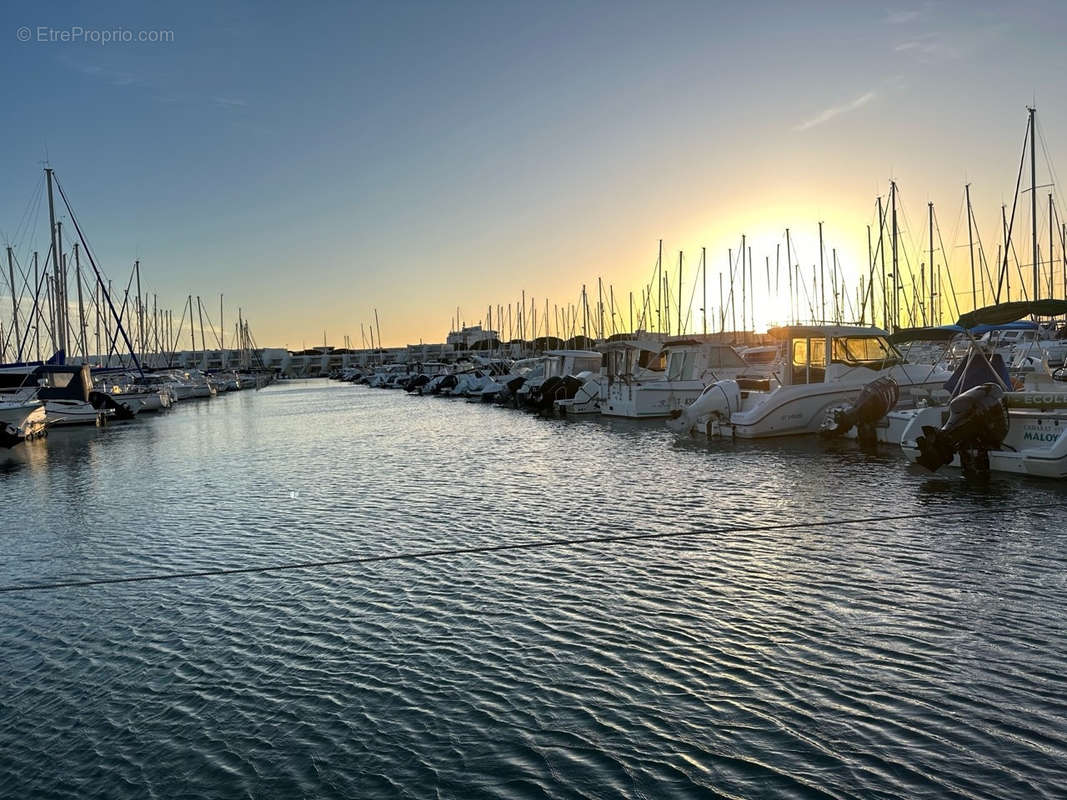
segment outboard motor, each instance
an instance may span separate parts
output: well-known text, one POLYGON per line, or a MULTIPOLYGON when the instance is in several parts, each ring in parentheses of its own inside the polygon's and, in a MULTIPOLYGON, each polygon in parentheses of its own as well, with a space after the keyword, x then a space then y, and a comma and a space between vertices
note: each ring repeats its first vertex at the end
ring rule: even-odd
POLYGON ((566 415, 566 406, 557 409, 556 405, 557 401, 564 401, 574 399, 584 384, 584 380, 572 375, 567 375, 561 377, 560 382, 550 396, 543 398, 542 409, 550 412, 558 410, 561 415, 566 415))
POLYGON ((874 443, 877 439, 875 425, 895 406, 899 398, 899 386, 890 376, 883 376, 864 386, 856 399, 851 405, 834 407, 830 409, 821 429, 821 434, 825 437, 842 436, 850 431, 853 427, 857 427, 857 438, 862 443, 874 443))
POLYGON ((959 453, 962 468, 966 471, 989 472, 989 451, 1000 447, 1008 431, 1009 419, 1002 387, 994 383, 985 383, 960 394, 949 403, 950 418, 940 429, 923 425, 922 434, 915 440, 921 455, 915 461, 932 471, 951 463, 955 454, 959 453))
POLYGON ((563 396, 563 387, 564 379, 559 376, 552 376, 543 381, 539 387, 531 391, 528 402, 530 407, 540 410, 546 410, 551 408, 555 399, 563 396))
POLYGON ((449 374, 442 379, 437 385, 429 391, 433 394, 440 394, 443 390, 448 389, 450 390, 457 386, 458 380, 458 376, 454 374, 449 374))
POLYGON ((128 406, 120 402, 108 393, 95 391, 90 391, 88 400, 93 407, 98 410, 111 410, 115 418, 121 420, 129 420, 134 418, 136 413, 128 406))
POLYGON ((407 381, 404 387, 407 392, 412 392, 426 385, 430 380, 430 376, 425 374, 420 374, 407 381))
POLYGON ((516 394, 519 389, 526 381, 526 377, 521 375, 512 378, 504 383, 503 389, 498 392, 496 396, 496 401, 498 405, 511 405, 517 407, 517 398, 516 394))
POLYGON ((725 379, 711 384, 705 388, 700 396, 689 405, 677 412, 673 412, 666 426, 679 435, 688 435, 693 431, 706 432, 710 427, 710 423, 715 419, 727 421, 732 413, 739 411, 741 406, 741 391, 737 380, 725 379))
POLYGON ((585 381, 575 376, 568 375, 563 377, 562 388, 557 397, 552 400, 565 399, 573 399, 585 381))

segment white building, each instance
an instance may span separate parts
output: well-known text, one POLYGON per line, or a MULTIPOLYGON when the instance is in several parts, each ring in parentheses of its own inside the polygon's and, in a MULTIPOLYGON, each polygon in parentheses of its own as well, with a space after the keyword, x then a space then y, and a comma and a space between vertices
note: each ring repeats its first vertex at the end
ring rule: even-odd
POLYGON ((453 331, 448 334, 446 342, 457 350, 469 350, 474 343, 485 340, 497 339, 498 335, 497 331, 483 329, 481 325, 465 327, 458 331, 453 331))

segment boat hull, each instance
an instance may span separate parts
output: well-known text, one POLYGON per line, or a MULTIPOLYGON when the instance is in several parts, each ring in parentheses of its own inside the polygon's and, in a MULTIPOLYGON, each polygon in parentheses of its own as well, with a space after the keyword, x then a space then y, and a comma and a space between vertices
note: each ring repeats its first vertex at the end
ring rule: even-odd
POLYGON ((40 402, 17 403, 0 402, 0 446, 11 447, 22 441, 45 434, 47 417, 44 406, 40 402))
MULTIPOLYGON (((740 391, 739 410, 731 405, 729 413, 714 413, 689 420, 686 413, 681 415, 684 425, 678 426, 667 423, 678 432, 705 434, 709 437, 754 438, 773 438, 779 436, 797 436, 816 433, 822 430, 830 410, 854 401, 865 386, 883 375, 893 379, 899 388, 897 407, 916 407, 939 395, 944 396, 943 384, 947 373, 931 370, 913 370, 910 365, 892 368, 881 373, 865 369, 852 370, 846 377, 822 383, 797 384, 782 386, 766 391, 760 389, 740 391)), ((877 431, 879 437, 888 442, 898 432, 887 426, 877 431)), ((724 381, 707 388, 728 383, 724 381)))
POLYGON ((600 412, 604 415, 631 418, 665 418, 689 405, 700 396, 706 387, 704 383, 699 381, 653 381, 646 383, 634 383, 614 382, 607 388, 606 396, 600 402, 600 412))
MULTIPOLYGON (((989 451, 989 467, 991 471, 1058 479, 1067 478, 1067 411, 1041 412, 1022 409, 1009 409, 1009 428, 1001 449, 989 451)), ((924 426, 939 428, 948 420, 948 408, 939 406, 898 413, 899 417, 909 419, 901 437, 900 445, 908 460, 915 464, 920 454, 917 442, 924 426)), ((962 469, 958 453, 948 467, 962 469)))
POLYGON ((110 411, 97 409, 91 403, 74 400, 45 400, 45 407, 48 426, 92 425, 101 424, 111 415, 110 411))

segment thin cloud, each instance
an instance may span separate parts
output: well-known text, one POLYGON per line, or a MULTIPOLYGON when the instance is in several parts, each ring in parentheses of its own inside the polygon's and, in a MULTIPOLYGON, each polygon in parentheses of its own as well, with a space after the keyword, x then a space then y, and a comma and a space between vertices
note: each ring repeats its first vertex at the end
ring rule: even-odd
POLYGON ((893 51, 911 58, 920 63, 932 63, 958 60, 970 57, 991 46, 1008 32, 1009 28, 1005 23, 996 22, 968 29, 958 29, 942 32, 931 32, 914 36, 894 45, 893 51))
POLYGON ((794 131, 804 131, 822 124, 841 115, 858 109, 866 105, 878 95, 875 91, 868 91, 848 103, 830 107, 824 110, 814 117, 794 127, 794 131))
POLYGON ((959 58, 961 54, 961 48, 936 34, 925 34, 897 44, 894 48, 894 52, 910 54, 924 60, 950 60, 959 58))
POLYGON ((134 73, 110 69, 94 64, 79 62, 62 55, 58 60, 64 65, 89 78, 120 88, 131 87, 148 92, 155 101, 166 104, 187 103, 197 105, 208 105, 228 109, 239 109, 247 106, 247 101, 241 98, 216 95, 199 95, 186 92, 174 92, 155 81, 134 73))
POLYGON ((107 82, 114 86, 133 86, 140 85, 144 82, 140 77, 132 73, 107 69, 97 65, 76 63, 64 60, 81 74, 107 82))
POLYGON ((917 20, 921 15, 921 11, 917 10, 890 10, 887 14, 886 23, 895 25, 906 24, 917 20))

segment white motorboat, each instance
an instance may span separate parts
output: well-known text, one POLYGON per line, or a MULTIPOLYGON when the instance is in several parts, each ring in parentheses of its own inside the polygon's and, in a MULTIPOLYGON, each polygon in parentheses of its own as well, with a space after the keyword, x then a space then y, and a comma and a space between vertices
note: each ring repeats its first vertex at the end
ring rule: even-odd
POLYGON ((0 446, 9 447, 27 439, 31 439, 44 434, 46 427, 46 414, 43 403, 36 399, 36 391, 33 387, 11 392, 0 392, 0 446))
POLYGON ((938 366, 906 364, 889 341, 885 331, 873 327, 829 325, 772 328, 769 334, 783 343, 788 359, 773 379, 762 381, 739 379, 719 381, 708 386, 699 398, 668 422, 668 426, 680 435, 705 435, 713 437, 761 438, 816 433, 822 429, 830 410, 854 400, 863 388, 877 379, 887 377, 897 384, 901 404, 913 406, 936 399, 952 373, 938 366))
POLYGON ((49 399, 44 401, 48 426, 91 425, 97 425, 101 424, 114 414, 113 409, 98 409, 91 402, 69 399, 49 399))
POLYGON ((0 369, 0 386, 8 388, 23 388, 36 387, 36 399, 44 404, 48 426, 99 424, 115 414, 115 404, 104 397, 94 397, 89 365, 40 364, 36 365, 10 366, 0 369))
POLYGON ((483 387, 481 397, 484 402, 511 403, 518 404, 518 397, 517 393, 528 380, 539 381, 543 376, 547 358, 539 356, 529 358, 519 359, 511 364, 507 374, 496 377, 492 382, 483 387))
POLYGON ((179 401, 197 398, 210 398, 217 394, 216 390, 208 380, 205 374, 198 370, 191 370, 187 372, 174 370, 153 376, 170 390, 175 400, 179 401))
POLYGON ((729 344, 702 341, 692 338, 681 338, 664 341, 660 353, 660 363, 666 362, 664 371, 655 370, 651 361, 647 361, 641 374, 635 375, 631 372, 619 373, 619 369, 632 370, 635 366, 640 367, 640 351, 626 348, 615 350, 616 358, 621 358, 622 364, 609 366, 607 389, 601 402, 601 413, 610 416, 637 418, 669 417, 673 412, 679 412, 699 397, 709 385, 720 380, 742 378, 753 369, 729 344), (633 355, 639 356, 637 364, 630 363, 633 355))
MULTIPOLYGON (((1041 371, 1028 374, 1020 391, 1009 374, 1000 353, 992 348, 997 338, 988 336, 972 340, 967 360, 960 365, 949 384, 954 396, 946 403, 890 414, 891 425, 901 429, 899 443, 908 460, 933 470, 948 466, 979 473, 993 471, 1067 479, 1067 393, 1062 384, 1041 371)), ((977 310, 961 318, 959 326, 972 333, 977 328, 969 323, 984 321, 986 328, 1028 315, 1058 316, 1067 313, 1067 300, 1046 300, 1030 303, 1025 301, 977 310)))
POLYGON ((999 383, 989 382, 958 395, 948 405, 920 408, 902 415, 908 422, 901 436, 901 448, 910 461, 932 469, 948 466, 976 472, 994 471, 1062 479, 1067 477, 1067 391, 1039 392, 1035 391, 1007 392, 999 383), (997 441, 990 441, 984 446, 966 438, 973 429, 983 426, 996 427, 998 417, 1003 419, 1004 430, 997 441), (989 409, 980 402, 988 399, 989 409))
POLYGON ((617 339, 597 347, 602 356, 601 368, 582 376, 581 384, 575 390, 573 396, 555 400, 554 407, 560 414, 573 415, 600 413, 611 383, 638 380, 654 380, 662 375, 666 360, 662 339, 645 335, 632 339, 617 339))
POLYGON ((603 355, 596 350, 567 349, 545 350, 544 357, 544 368, 539 377, 528 379, 521 388, 523 405, 542 410, 552 409, 555 402, 573 397, 577 390, 588 377, 600 374, 603 355))

